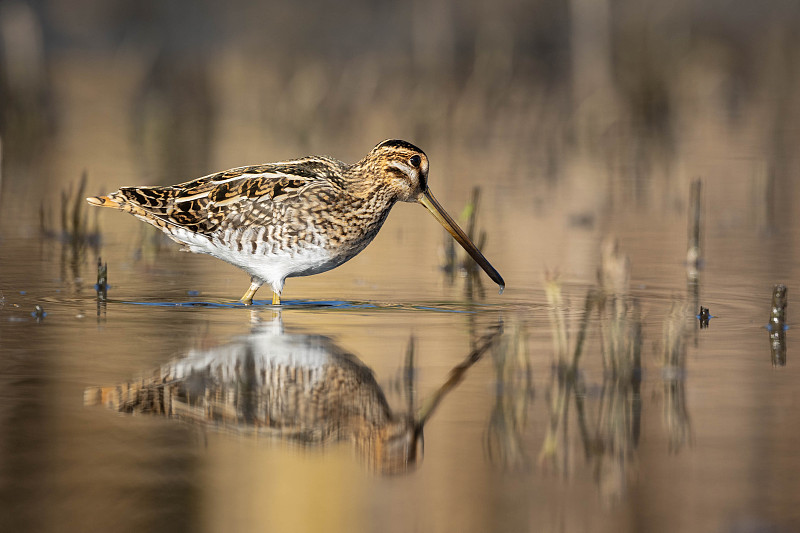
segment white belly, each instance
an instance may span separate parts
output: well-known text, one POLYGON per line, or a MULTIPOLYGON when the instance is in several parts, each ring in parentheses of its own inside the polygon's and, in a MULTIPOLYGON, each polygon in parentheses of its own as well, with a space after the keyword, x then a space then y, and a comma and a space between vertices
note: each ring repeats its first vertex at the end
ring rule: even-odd
MULTIPOLYGON (((179 228, 173 230, 173 237, 182 242, 194 253, 208 254, 241 268, 257 279, 269 284, 276 293, 281 293, 284 282, 287 277, 303 276, 321 273, 334 268, 350 257, 337 259, 325 246, 325 240, 318 240, 314 243, 303 243, 303 246, 285 250, 269 247, 268 243, 258 242, 254 251, 251 245, 245 244, 241 251, 211 240, 206 237, 179 228)), ((248 235, 225 239, 229 242, 249 242, 248 235)))

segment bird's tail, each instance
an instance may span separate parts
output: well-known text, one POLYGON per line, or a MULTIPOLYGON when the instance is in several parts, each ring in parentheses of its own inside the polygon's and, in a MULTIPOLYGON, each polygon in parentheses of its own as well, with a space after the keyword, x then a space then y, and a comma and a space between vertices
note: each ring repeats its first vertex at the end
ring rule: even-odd
POLYGON ((94 206, 116 208, 137 215, 146 215, 145 209, 140 205, 126 196, 121 189, 105 196, 86 197, 88 203, 94 206))
POLYGON ((125 187, 121 189, 104 196, 86 197, 88 203, 94 206, 116 208, 122 211, 127 212, 148 223, 161 229, 171 235, 167 228, 172 225, 178 225, 166 215, 167 206, 155 205, 142 206, 138 199, 140 198, 147 202, 148 198, 142 191, 150 191, 151 189, 159 192, 162 188, 129 188, 125 187))
POLYGON ((109 196, 105 196, 87 197, 86 199, 89 204, 96 206, 104 207, 123 208, 124 203, 117 193, 113 193, 109 196))

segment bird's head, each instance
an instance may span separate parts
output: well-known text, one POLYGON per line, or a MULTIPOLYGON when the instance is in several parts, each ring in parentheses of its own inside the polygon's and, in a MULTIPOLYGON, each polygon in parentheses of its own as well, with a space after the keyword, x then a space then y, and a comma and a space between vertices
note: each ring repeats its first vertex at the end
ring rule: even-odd
POLYGON ((427 156, 422 150, 410 143, 402 140, 387 140, 378 144, 359 164, 366 174, 380 181, 383 188, 392 194, 394 201, 415 202, 427 191, 428 185, 427 181, 429 164, 427 156))
POLYGON ((387 140, 380 143, 361 161, 354 166, 355 172, 377 181, 377 185, 384 194, 390 195, 391 201, 418 202, 426 208, 499 286, 503 290, 505 283, 500 275, 485 258, 466 234, 434 198, 428 186, 428 173, 429 165, 427 156, 422 150, 410 143, 402 140, 387 140))

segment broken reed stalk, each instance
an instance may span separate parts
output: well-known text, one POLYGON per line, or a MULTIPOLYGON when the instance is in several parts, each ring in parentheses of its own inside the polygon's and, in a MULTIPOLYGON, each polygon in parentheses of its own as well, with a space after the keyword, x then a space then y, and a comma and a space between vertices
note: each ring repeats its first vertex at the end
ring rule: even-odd
POLYGON ((770 325, 774 328, 779 326, 783 328, 786 322, 786 308, 788 304, 788 291, 786 286, 782 284, 776 284, 773 289, 772 302, 770 316, 770 325))
POLYGON ((95 286, 95 289, 97 293, 98 300, 105 301, 107 297, 108 281, 107 277, 108 271, 107 263, 103 263, 101 258, 98 256, 97 265, 97 282, 95 286))
POLYGON ((785 366, 787 361, 786 354, 786 308, 788 304, 788 296, 787 287, 782 284, 776 284, 773 288, 770 316, 767 328, 769 333, 770 341, 771 358, 773 366, 785 366))
POLYGON ((701 245, 702 204, 702 180, 698 178, 692 182, 690 192, 688 231, 688 242, 686 262, 688 266, 696 267, 700 263, 702 254, 701 245))
POLYGON ((103 263, 101 257, 98 257, 97 266, 97 283, 98 287, 105 288, 107 287, 107 263, 103 263))

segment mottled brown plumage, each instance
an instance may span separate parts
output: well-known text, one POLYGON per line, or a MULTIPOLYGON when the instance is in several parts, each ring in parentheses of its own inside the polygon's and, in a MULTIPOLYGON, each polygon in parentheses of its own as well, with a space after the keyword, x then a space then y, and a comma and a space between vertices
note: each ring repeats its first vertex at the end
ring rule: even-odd
POLYGON ((86 198, 93 205, 122 209, 159 228, 189 251, 213 255, 245 270, 252 276, 252 284, 241 300, 252 304, 252 297, 262 284, 269 283, 273 290, 273 303, 278 304, 285 278, 320 273, 339 266, 359 253, 373 240, 396 201, 420 202, 443 224, 501 288, 505 285, 500 276, 435 200, 427 187, 428 160, 423 151, 406 141, 388 140, 379 144, 362 160, 352 165, 327 157, 317 156, 282 162, 236 168, 177 185, 164 187, 124 187, 107 196, 86 198))

